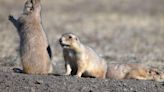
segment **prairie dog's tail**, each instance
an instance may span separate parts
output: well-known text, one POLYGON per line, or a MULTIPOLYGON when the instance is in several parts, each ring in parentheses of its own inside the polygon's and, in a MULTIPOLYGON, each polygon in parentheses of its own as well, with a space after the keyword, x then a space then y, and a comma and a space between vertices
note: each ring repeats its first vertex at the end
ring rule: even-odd
POLYGON ((18 68, 13 68, 13 71, 16 73, 24 73, 22 69, 18 68))

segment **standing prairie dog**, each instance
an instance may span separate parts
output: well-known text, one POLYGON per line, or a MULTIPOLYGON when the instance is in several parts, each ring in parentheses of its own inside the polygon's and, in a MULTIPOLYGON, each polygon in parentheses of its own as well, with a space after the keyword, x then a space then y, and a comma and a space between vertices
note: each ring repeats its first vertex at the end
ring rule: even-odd
POLYGON ((24 6, 23 14, 17 19, 16 19, 11 15, 10 14, 9 19, 17 29, 20 37, 20 55, 23 68, 23 72, 29 74, 45 74, 52 73, 53 69, 52 63, 50 62, 51 54, 51 50, 49 44, 48 46, 48 41, 46 37, 46 35, 43 29, 41 21, 41 17, 40 13, 41 11, 41 7, 40 0, 27 0, 24 6))
POLYGON ((63 50, 63 54, 65 62, 66 71, 65 75, 76 75, 77 77, 81 77, 82 75, 87 77, 87 76, 91 77, 100 78, 105 78, 107 67, 106 62, 100 57, 89 47, 86 46, 80 42, 79 38, 75 35, 71 33, 65 33, 67 34, 63 34, 59 40, 61 47, 62 45, 63 50))

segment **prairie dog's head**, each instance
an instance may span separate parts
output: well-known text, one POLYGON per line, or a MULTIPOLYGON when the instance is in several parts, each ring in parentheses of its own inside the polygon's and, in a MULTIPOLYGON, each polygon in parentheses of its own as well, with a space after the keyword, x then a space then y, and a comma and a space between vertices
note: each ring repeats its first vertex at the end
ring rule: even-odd
POLYGON ((61 46, 63 47, 61 48, 66 48, 73 49, 78 48, 80 44, 79 38, 75 35, 71 33, 65 33, 67 34, 63 34, 60 38, 59 41, 61 46))
POLYGON ((162 72, 156 69, 150 69, 149 71, 149 75, 152 76, 153 80, 160 81, 164 81, 164 72, 162 72))
POLYGON ((29 0, 25 2, 24 9, 24 13, 27 14, 30 12, 31 12, 33 6, 32 5, 32 1, 29 0))

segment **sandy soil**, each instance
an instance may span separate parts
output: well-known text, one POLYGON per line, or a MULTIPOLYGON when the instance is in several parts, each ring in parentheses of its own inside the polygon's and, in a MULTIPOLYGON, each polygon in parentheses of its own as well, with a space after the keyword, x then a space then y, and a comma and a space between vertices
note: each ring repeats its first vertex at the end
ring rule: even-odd
MULTIPOLYGON (((125 63, 129 62, 134 63, 142 63, 151 66, 159 68, 160 70, 164 70, 164 40, 164 1, 162 0, 48 0, 50 1, 43 0, 42 12, 43 24, 53 51, 53 61, 55 65, 55 73, 63 74, 64 70, 64 64, 62 56, 61 49, 58 43, 58 39, 60 35, 66 32, 72 32, 78 35, 83 43, 91 47, 109 63, 113 62, 120 63, 125 63)), ((81 78, 79 79, 74 77, 66 76, 42 75, 44 76, 36 75, 30 75, 14 73, 11 68, 21 67, 21 65, 18 50, 19 52, 19 38, 15 28, 13 26, 8 20, 8 15, 11 13, 17 16, 22 12, 24 1, 20 0, 0 0, 0 55, 0 91, 3 92, 58 92, 110 92, 164 92, 164 83, 149 81, 127 80, 118 81, 106 79, 102 80, 90 78, 81 78)))

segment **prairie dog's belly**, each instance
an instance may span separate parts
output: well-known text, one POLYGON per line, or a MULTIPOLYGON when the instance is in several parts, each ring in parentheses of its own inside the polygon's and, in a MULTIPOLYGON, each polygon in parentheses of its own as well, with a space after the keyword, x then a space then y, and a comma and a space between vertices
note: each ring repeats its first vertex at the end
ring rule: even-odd
POLYGON ((42 34, 41 30, 28 30, 30 29, 26 30, 23 33, 22 31, 20 46, 20 53, 23 63, 25 63, 26 66, 26 63, 30 63, 33 68, 33 65, 37 65, 42 67, 47 65, 47 62, 49 62, 49 58, 46 48, 47 43, 43 36, 43 32, 42 34))

